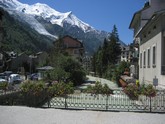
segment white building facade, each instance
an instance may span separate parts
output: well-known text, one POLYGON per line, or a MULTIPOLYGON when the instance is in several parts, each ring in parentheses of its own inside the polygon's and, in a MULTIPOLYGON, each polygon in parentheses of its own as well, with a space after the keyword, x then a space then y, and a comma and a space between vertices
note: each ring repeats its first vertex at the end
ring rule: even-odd
POLYGON ((160 14, 159 13, 153 16, 153 20, 152 18, 139 33, 138 35, 141 39, 140 43, 140 47, 139 54, 140 52, 139 65, 139 78, 142 83, 153 83, 154 78, 158 79, 158 85, 161 87, 165 87, 165 12, 164 12, 160 14))
POLYGON ((134 42, 139 43, 139 77, 140 83, 147 83, 145 84, 151 83, 149 84, 157 83, 158 87, 162 87, 165 88, 165 0, 151 0, 146 4, 145 4, 144 8, 134 14, 133 18, 131 22, 130 27, 132 29, 134 29, 134 42), (139 40, 137 42, 136 38, 137 39, 139 40))

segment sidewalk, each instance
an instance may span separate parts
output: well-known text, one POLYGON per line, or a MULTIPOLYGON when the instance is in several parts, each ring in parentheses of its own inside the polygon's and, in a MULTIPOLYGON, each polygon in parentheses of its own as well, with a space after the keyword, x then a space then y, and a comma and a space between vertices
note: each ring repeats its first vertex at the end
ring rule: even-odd
POLYGON ((165 114, 142 113, 124 112, 109 112, 93 111, 89 111, 81 110, 83 111, 70 110, 50 109, 31 108, 27 107, 11 106, 0 106, 0 124, 164 124, 165 122, 165 114))

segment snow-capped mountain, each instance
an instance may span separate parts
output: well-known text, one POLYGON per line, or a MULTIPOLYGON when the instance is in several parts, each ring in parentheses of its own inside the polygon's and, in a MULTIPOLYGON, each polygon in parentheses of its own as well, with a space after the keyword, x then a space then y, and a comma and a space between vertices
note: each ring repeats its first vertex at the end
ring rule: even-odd
POLYGON ((89 31, 90 30, 94 30, 94 28, 78 19, 75 15, 72 14, 72 12, 61 13, 51 8, 47 5, 46 4, 36 3, 36 4, 29 6, 24 6, 24 8, 20 7, 17 7, 16 9, 25 13, 28 14, 36 16, 40 16, 44 19, 49 21, 53 24, 56 24, 62 27, 63 27, 63 23, 65 22, 65 23, 67 22, 69 24, 74 25, 80 28, 85 32, 89 31))
POLYGON ((72 12, 68 12, 64 13, 59 12, 45 4, 38 3, 31 5, 21 3, 17 0, 0 0, 0 7, 4 9, 6 11, 13 17, 20 22, 25 24, 35 30, 40 34, 55 38, 55 39, 59 36, 69 35, 73 37, 78 39, 83 42, 86 50, 90 54, 97 50, 98 47, 103 44, 104 38, 106 38, 109 34, 110 33, 104 31, 100 31, 93 28, 93 27, 77 18, 72 12))
POLYGON ((50 36, 54 38, 58 38, 57 37, 51 34, 36 20, 34 16, 30 14, 26 14, 22 12, 21 12, 19 8, 24 7, 22 8, 29 7, 29 5, 25 4, 23 4, 19 2, 16 0, 2 0, 2 1, 0 0, 0 7, 4 8, 5 9, 12 15, 13 15, 22 22, 22 21, 27 23, 29 24, 31 28, 33 28, 39 33, 45 35, 50 36))
POLYGON ((87 32, 93 30, 94 30, 94 28, 80 20, 74 15, 73 16, 72 12, 61 13, 53 9, 47 5, 45 4, 37 3, 33 5, 23 4, 16 0, 2 0, 2 2, 0 2, 0 4, 7 8, 11 10, 15 10, 21 14, 22 17, 22 13, 27 14, 25 15, 39 16, 46 20, 51 22, 52 24, 56 24, 62 27, 64 23, 68 23, 68 24, 76 26, 80 28, 85 32, 87 32))

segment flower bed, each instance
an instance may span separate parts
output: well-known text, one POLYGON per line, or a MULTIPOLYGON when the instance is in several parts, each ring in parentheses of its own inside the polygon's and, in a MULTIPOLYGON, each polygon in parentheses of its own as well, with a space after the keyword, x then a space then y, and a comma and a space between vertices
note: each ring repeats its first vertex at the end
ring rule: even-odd
POLYGON ((155 97, 156 95, 156 89, 152 86, 154 85, 148 84, 150 85, 142 85, 138 87, 137 85, 130 83, 132 84, 128 84, 124 89, 123 87, 123 91, 127 94, 130 99, 134 100, 138 100, 139 96, 140 95, 144 95, 148 97, 155 97))

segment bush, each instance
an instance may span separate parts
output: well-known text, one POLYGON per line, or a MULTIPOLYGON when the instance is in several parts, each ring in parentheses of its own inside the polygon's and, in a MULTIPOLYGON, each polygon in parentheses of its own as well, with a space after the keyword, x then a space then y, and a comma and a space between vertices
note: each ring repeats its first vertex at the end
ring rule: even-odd
POLYGON ((146 96, 149 97, 155 97, 156 95, 156 90, 153 86, 153 85, 150 84, 146 86, 144 85, 142 85, 141 90, 141 94, 146 96))
POLYGON ((96 82, 95 86, 91 87, 93 86, 88 86, 86 90, 84 91, 87 93, 89 93, 97 95, 99 94, 108 95, 112 94, 113 92, 108 86, 107 84, 102 85, 100 82, 96 82))
POLYGON ((143 85, 138 87, 138 86, 134 84, 130 84, 128 85, 124 88, 124 92, 128 95, 130 99, 135 100, 137 100, 139 96, 140 95, 144 95, 148 97, 155 97, 156 95, 156 90, 153 86, 153 85, 150 84, 146 86, 147 85, 143 85))
POLYGON ((35 82, 31 81, 29 81, 27 82, 22 84, 21 89, 22 92, 28 94, 35 95, 36 96, 40 95, 40 94, 44 89, 45 91, 45 87, 46 88, 44 83, 41 81, 33 81, 35 82))
POLYGON ((47 97, 46 87, 45 84, 41 81, 29 81, 27 82, 22 84, 21 89, 21 93, 23 104, 24 104, 28 106, 34 106, 32 107, 39 106, 47 97))
POLYGON ((72 94, 74 91, 73 83, 67 83, 67 84, 63 82, 61 83, 56 83, 52 85, 52 86, 48 88, 48 92, 51 97, 56 96, 66 96, 68 94, 72 94))
POLYGON ((139 89, 136 85, 132 84, 128 84, 124 89, 124 91, 128 96, 129 98, 133 100, 137 100, 140 94, 139 89))
POLYGON ((0 85, 0 90, 2 90, 6 91, 8 86, 8 83, 6 82, 1 82, 0 85))
POLYGON ((73 71, 72 71, 70 75, 70 80, 75 84, 73 85, 77 86, 81 85, 84 81, 86 77, 86 75, 84 71, 82 70, 75 70, 73 71))

